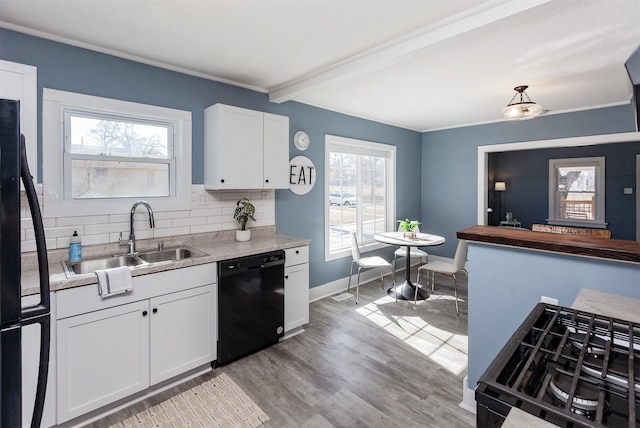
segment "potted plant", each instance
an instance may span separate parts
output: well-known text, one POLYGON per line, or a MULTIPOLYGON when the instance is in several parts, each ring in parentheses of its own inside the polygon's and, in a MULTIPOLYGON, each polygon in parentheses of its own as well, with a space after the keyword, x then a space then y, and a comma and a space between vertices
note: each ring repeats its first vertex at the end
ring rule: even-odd
POLYGON ((250 231, 246 228, 249 220, 257 221, 254 219, 255 207, 247 198, 243 198, 237 201, 236 208, 234 212, 234 219, 236 219, 240 225, 241 229, 236 231, 236 239, 239 241, 248 241, 250 238, 250 231))
POLYGON ((409 220, 408 218, 404 220, 396 220, 399 224, 399 228, 403 231, 403 237, 407 237, 415 239, 417 234, 413 231, 417 226, 421 224, 421 222, 414 220, 409 220))

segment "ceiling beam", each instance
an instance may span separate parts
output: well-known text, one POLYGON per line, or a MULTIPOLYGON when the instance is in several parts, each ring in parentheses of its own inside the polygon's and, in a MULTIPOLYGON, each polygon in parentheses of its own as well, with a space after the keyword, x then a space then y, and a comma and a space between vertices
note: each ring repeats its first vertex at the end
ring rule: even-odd
POLYGON ((269 101, 277 103, 286 102, 306 93, 320 89, 330 84, 336 84, 354 79, 365 73, 369 73, 389 66, 406 56, 432 45, 534 8, 547 3, 552 0, 493 0, 446 19, 352 56, 269 89, 269 101))

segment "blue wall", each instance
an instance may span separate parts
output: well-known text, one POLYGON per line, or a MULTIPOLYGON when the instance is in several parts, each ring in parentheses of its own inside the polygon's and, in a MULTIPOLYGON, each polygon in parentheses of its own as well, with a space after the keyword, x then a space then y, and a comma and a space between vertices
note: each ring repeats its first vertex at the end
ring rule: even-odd
POLYGON ((422 137, 422 220, 427 225, 425 229, 445 236, 447 241, 444 245, 434 248, 431 253, 453 258, 456 245, 456 232, 477 223, 477 179, 478 147, 486 145, 603 134, 630 132, 635 131, 635 117, 631 104, 621 106, 581 111, 573 113, 543 116, 530 121, 505 122, 457 128, 424 133, 422 137))
MULTIPOLYGON (((192 176, 194 184, 203 184, 204 108, 217 103, 221 103, 288 116, 290 120, 290 136, 299 130, 306 130, 312 141, 310 148, 304 152, 298 151, 290 140, 290 157, 305 155, 314 162, 318 174, 315 189, 303 196, 298 196, 287 190, 276 190, 276 228, 279 233, 313 239, 310 249, 311 270, 310 275, 311 288, 348 276, 351 257, 326 263, 324 257, 324 134, 368 140, 397 146, 397 169, 404 172, 397 177, 397 218, 419 218, 420 167, 421 137, 419 133, 292 102, 281 104, 270 103, 266 94, 158 68, 75 47, 6 30, 0 28, 0 58, 6 60, 38 67, 38 146, 42 145, 41 115, 42 107, 42 87, 185 110, 192 112, 192 157, 193 169, 192 176)), ((39 149, 38 176, 42 176, 42 161, 39 149)), ((389 248, 379 253, 391 258, 393 249, 389 248)))
MULTIPOLYGON (((605 156, 605 180, 606 190, 605 207, 606 221, 614 239, 636 240, 636 176, 635 171, 636 157, 640 152, 640 142, 633 143, 605 144, 591 146, 489 153, 489 174, 492 178, 489 188, 494 181, 507 181, 507 191, 502 194, 502 220, 506 211, 511 211, 525 228, 530 228, 533 223, 545 224, 548 217, 548 159, 605 156), (633 194, 626 196, 623 192, 624 187, 634 189, 633 194)), ((498 192, 489 192, 490 200, 498 192)), ((498 206, 490 203, 492 207, 498 206)))

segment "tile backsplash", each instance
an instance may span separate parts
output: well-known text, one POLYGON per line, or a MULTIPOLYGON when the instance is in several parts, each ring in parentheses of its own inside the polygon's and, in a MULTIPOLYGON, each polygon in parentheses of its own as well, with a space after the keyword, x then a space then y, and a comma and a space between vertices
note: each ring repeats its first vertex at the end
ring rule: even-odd
MULTIPOLYGON (((235 191, 206 191, 203 185, 192 185, 191 196, 191 209, 182 211, 154 212, 156 228, 150 229, 146 210, 137 210, 134 221, 136 239, 149 239, 238 229, 239 225, 233 218, 237 200, 247 196, 256 207, 255 222, 250 222, 250 227, 275 226, 275 190, 235 191)), ((75 230, 81 236, 83 245, 95 245, 119 242, 121 232, 123 238, 127 240, 129 233, 129 212, 118 214, 108 214, 91 216, 46 218, 43 221, 48 249, 69 248, 69 239, 75 230)), ((26 195, 21 191, 21 252, 36 251, 34 231, 26 195)), ((43 205, 42 185, 38 183, 36 187, 41 210, 43 205)))

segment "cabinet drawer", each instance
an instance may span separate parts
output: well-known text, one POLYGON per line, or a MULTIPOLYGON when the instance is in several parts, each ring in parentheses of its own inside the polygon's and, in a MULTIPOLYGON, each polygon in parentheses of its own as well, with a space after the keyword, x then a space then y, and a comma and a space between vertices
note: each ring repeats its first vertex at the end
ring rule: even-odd
POLYGON ((296 265, 304 263, 308 263, 309 259, 309 249, 308 245, 303 247, 299 247, 287 249, 285 251, 285 267, 296 265))

